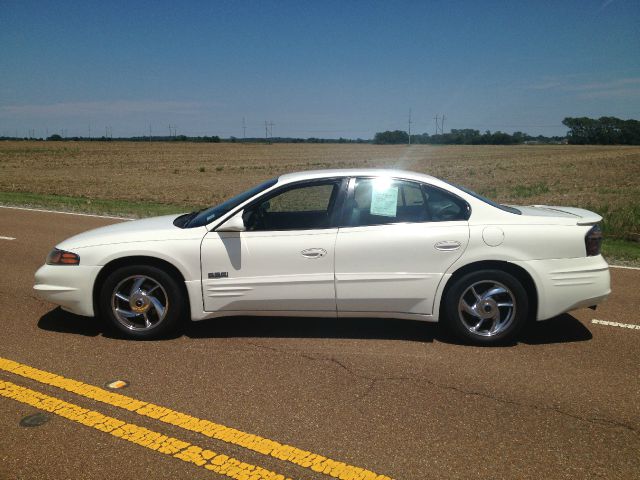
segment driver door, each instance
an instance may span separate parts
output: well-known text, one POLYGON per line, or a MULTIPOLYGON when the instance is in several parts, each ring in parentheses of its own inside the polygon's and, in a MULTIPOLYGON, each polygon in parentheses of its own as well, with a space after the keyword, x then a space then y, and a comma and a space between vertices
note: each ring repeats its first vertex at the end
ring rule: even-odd
POLYGON ((336 315, 334 276, 334 251, 337 233, 336 213, 343 196, 343 179, 311 181, 285 186, 267 194, 246 208, 243 214, 246 232, 209 232, 202 241, 201 254, 204 311, 277 313, 290 311, 323 312, 336 315))

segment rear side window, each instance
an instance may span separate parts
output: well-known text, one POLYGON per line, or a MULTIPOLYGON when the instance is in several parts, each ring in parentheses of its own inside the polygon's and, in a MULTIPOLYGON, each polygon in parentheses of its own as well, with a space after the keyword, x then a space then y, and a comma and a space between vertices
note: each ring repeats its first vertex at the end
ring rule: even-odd
POLYGON ((418 183, 384 178, 376 178, 374 179, 357 179, 350 205, 347 209, 347 223, 351 226, 361 226, 411 222, 423 222, 429 220, 425 197, 418 183))
POLYGON ((423 185, 423 191, 425 196, 430 217, 430 221, 438 222, 439 221, 445 221, 468 220, 470 212, 468 204, 460 198, 446 191, 427 185, 423 185))
POLYGON ((362 178, 356 180, 352 197, 347 207, 345 223, 350 226, 364 226, 400 223, 438 222, 444 221, 467 220, 470 212, 468 204, 458 197, 443 190, 414 182, 402 180, 383 178, 362 178))

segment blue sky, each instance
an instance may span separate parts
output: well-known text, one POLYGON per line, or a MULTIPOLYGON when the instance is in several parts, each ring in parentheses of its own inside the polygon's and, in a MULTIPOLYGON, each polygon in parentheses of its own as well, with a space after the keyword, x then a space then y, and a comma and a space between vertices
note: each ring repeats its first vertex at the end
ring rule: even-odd
POLYGON ((445 127, 528 132, 532 134, 565 134, 562 118, 569 116, 640 118, 640 4, 639 0, 521 1, 277 1, 134 2, 130 1, 37 2, 0 0, 0 135, 26 135, 31 128, 40 136, 65 130, 68 135, 100 135, 110 126, 114 136, 149 134, 169 134, 169 125, 176 125, 178 134, 241 136, 244 116, 247 136, 264 136, 264 120, 274 121, 273 136, 371 138, 376 131, 407 128, 408 109, 413 110, 413 131, 434 133, 435 115, 446 115, 445 127))

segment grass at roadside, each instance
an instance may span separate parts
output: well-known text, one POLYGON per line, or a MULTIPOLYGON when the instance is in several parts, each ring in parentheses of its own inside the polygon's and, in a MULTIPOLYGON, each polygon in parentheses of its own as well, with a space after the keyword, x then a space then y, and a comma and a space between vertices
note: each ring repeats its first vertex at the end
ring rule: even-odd
POLYGON ((175 204, 168 204, 143 201, 132 201, 109 199, 92 199, 81 197, 41 194, 26 192, 0 192, 0 205, 6 205, 48 209, 72 212, 109 215, 138 218, 184 212, 192 210, 197 207, 175 204))
MULTIPOLYGON (((20 192, 0 192, 0 205, 7 205, 40 208, 73 212, 110 215, 137 218, 185 212, 203 207, 207 205, 191 205, 169 204, 140 201, 113 200, 109 199, 92 199, 80 197, 40 194, 20 192)), ((603 244, 603 254, 610 263, 623 265, 640 266, 640 243, 637 242, 605 237, 603 244)))
POLYGON ((640 243, 638 242, 616 239, 611 239, 605 238, 602 248, 603 255, 610 264, 624 265, 640 267, 640 243))

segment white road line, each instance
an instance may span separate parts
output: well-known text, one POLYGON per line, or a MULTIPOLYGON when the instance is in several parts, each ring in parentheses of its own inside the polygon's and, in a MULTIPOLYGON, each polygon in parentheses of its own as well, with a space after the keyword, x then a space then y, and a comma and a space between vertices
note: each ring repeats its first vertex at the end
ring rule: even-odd
POLYGON ((618 327, 623 328, 640 330, 640 325, 615 322, 595 319, 592 319, 592 323, 595 324, 610 326, 618 327))
POLYGON ((621 266, 613 265, 609 265, 610 268, 626 269, 633 270, 640 270, 640 267, 621 266))
POLYGON ((70 215, 80 216, 101 218, 110 219, 125 220, 130 221, 135 219, 123 217, 101 215, 70 212, 59 211, 43 209, 10 206, 0 205, 0 208, 31 211, 38 212, 50 213, 70 215))
POLYGON ((13 240, 17 239, 15 237, 1 236, 0 235, 0 240, 13 240))

